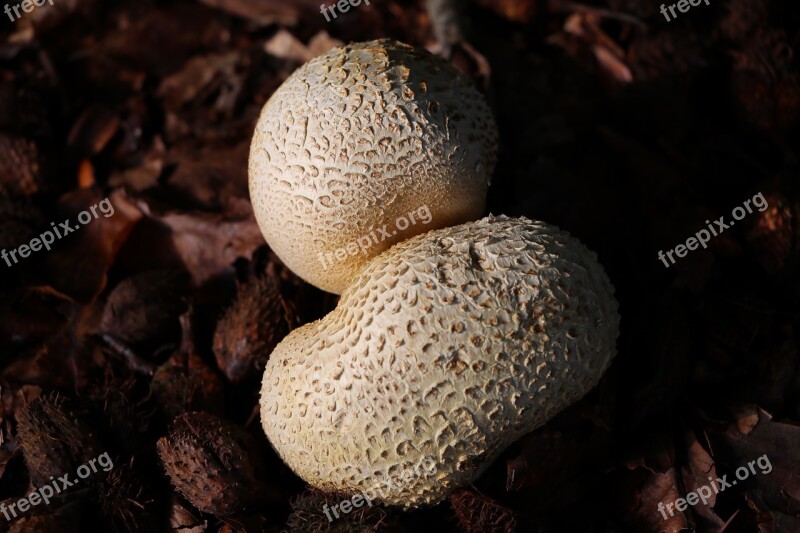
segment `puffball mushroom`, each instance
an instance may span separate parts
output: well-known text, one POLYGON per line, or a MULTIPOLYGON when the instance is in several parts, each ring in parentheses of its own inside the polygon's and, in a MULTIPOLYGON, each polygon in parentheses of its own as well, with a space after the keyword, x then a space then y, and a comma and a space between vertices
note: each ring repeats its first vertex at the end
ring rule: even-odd
POLYGON ((385 39, 336 48, 298 68, 277 90, 263 108, 252 139, 249 166, 249 188, 256 219, 269 246, 291 270, 306 281, 326 291, 340 294, 368 261, 392 245, 420 233, 473 220, 483 215, 486 193, 496 160, 498 134, 493 117, 484 97, 450 64, 427 51, 385 39), (428 205, 431 217, 429 224, 394 224, 400 218, 418 210, 428 205))
POLYGON ((313 486, 327 491, 360 492, 371 491, 382 502, 409 507, 439 502, 453 490, 472 481, 514 440, 538 427, 588 392, 598 381, 614 355, 619 322, 613 288, 594 254, 567 233, 547 224, 524 218, 492 217, 427 233, 400 243, 371 261, 343 294, 336 309, 323 318, 293 331, 276 347, 266 366, 261 389, 261 422, 272 446, 293 471, 313 486), (402 475, 404 481, 386 483, 402 475))

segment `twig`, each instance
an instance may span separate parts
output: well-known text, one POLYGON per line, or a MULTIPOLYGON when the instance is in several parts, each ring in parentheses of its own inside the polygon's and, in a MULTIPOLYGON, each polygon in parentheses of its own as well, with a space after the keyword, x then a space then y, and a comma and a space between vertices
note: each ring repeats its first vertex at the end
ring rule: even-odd
POLYGON ((102 334, 101 339, 113 350, 118 354, 123 356, 129 366, 133 371, 145 374, 149 376, 153 375, 156 369, 156 365, 138 356, 127 346, 110 335, 106 334, 102 334))
POLYGON ((595 7, 582 4, 568 0, 549 0, 549 8, 555 12, 578 12, 591 13, 606 18, 619 20, 630 23, 645 31, 647 30, 647 25, 636 17, 628 14, 595 7))

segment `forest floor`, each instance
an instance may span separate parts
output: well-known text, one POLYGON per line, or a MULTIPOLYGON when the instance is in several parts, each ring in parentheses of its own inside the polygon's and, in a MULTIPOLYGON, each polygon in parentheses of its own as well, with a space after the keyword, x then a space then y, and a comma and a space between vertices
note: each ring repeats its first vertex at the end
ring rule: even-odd
MULTIPOLYGON (((197 531, 564 531, 655 531, 800 532, 800 164, 800 8, 795 0, 710 0, 667 22, 656 3, 639 1, 481 0, 458 2, 460 12, 447 13, 448 2, 373 0, 353 5, 328 22, 316 0, 125 1, 56 0, 0 21, 0 248, 11 250, 108 199, 113 206, 45 249, 0 262, 0 500, 8 507, 51 475, 67 473, 107 451, 115 467, 94 473, 80 486, 7 522, 0 516, 0 531, 166 530, 197 531), (444 54, 485 92, 501 130, 499 162, 489 192, 487 212, 543 220, 566 229, 595 251, 615 286, 622 319, 617 357, 598 387, 585 398, 506 450, 476 482, 435 507, 406 512, 367 506, 329 523, 321 508, 342 499, 310 491, 277 457, 262 432, 257 409, 261 360, 215 357, 214 330, 242 287, 268 279, 262 290, 274 305, 254 311, 275 338, 334 309, 337 299, 300 281, 268 249, 252 215, 247 186, 247 158, 255 120, 270 95, 299 65, 341 43, 388 37, 444 54), (170 432, 176 443, 203 437, 169 421, 187 411, 210 412, 214 419, 199 418, 210 433, 221 424, 250 443, 255 475, 210 482, 207 507, 175 493, 165 473, 155 443, 170 432), (702 247, 680 254, 678 246, 749 201, 756 208, 702 247), (714 491, 702 503, 668 507, 679 499, 714 491), (231 512, 213 511, 218 493, 230 498, 231 512), (661 252, 673 251, 668 268, 661 252)), ((225 325, 242 338, 254 333, 234 317, 225 325)))

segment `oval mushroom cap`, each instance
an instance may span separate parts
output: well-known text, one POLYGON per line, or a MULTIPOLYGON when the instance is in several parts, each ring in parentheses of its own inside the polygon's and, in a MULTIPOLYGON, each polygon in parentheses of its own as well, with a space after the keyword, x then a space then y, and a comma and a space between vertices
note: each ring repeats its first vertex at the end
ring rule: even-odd
POLYGON ((286 265, 306 281, 326 291, 341 293, 369 260, 396 243, 432 229, 458 224, 482 216, 486 192, 496 159, 497 129, 484 97, 452 65, 426 51, 390 40, 378 40, 336 48, 302 66, 278 88, 263 109, 252 139, 249 166, 250 195, 258 224, 268 243, 286 265))
POLYGON ((261 392, 261 422, 273 447, 290 467, 308 483, 326 491, 372 492, 379 501, 409 507, 441 501, 454 489, 475 480, 508 444, 538 427, 588 392, 597 383, 614 355, 619 322, 613 288, 593 252, 565 232, 543 222, 492 216, 478 221, 430 232, 401 243, 374 259, 343 294, 337 308, 322 319, 295 330, 277 346, 266 365, 261 392))

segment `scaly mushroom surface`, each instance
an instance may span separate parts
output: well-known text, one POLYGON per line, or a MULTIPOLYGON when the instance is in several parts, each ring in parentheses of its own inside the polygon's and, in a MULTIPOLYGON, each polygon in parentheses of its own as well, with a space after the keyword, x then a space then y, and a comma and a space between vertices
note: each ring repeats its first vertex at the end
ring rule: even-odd
POLYGON ((292 271, 313 285, 330 292, 341 293, 366 263, 395 243, 427 231, 476 219, 484 213, 486 191, 495 165, 498 135, 494 119, 482 94, 449 63, 421 49, 386 39, 339 47, 304 64, 287 79, 264 106, 253 136, 249 164, 249 188, 255 216, 268 244, 292 271))
POLYGON ((386 503, 409 507, 439 502, 453 490, 474 480, 510 443, 544 423, 594 388, 615 354, 619 323, 613 288, 594 254, 565 231, 538 221, 491 216, 481 220, 426 233, 396 245, 370 262, 343 294, 337 308, 322 319, 293 331, 273 350, 264 373, 261 395, 261 421, 272 446, 295 473, 314 486, 327 491, 363 492, 386 486, 386 480, 404 477, 404 483, 393 483, 377 497, 386 503), (434 465, 432 475, 403 476, 426 461, 434 465))

